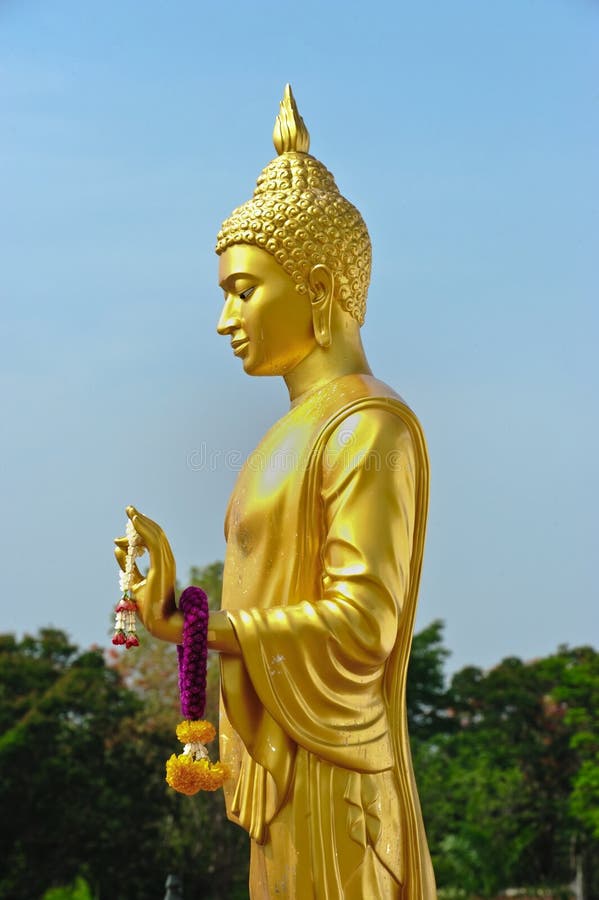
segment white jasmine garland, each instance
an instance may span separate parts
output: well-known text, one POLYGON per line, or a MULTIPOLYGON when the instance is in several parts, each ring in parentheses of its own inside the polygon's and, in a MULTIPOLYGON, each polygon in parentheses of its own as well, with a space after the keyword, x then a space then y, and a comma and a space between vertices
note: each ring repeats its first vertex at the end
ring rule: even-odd
POLYGON ((126 527, 126 536, 128 544, 125 565, 125 570, 120 572, 119 583, 122 596, 115 609, 115 631, 112 641, 114 645, 123 645, 127 648, 140 645, 136 634, 136 603, 132 592, 134 584, 135 566, 135 560, 144 554, 145 550, 140 536, 135 529, 132 522, 128 519, 126 527))
POLYGON ((128 541, 128 547, 125 570, 120 573, 120 586, 123 594, 131 591, 133 586, 133 580, 135 559, 141 556, 145 553, 145 549, 142 544, 142 539, 135 529, 131 520, 128 520, 126 527, 126 537, 128 541))

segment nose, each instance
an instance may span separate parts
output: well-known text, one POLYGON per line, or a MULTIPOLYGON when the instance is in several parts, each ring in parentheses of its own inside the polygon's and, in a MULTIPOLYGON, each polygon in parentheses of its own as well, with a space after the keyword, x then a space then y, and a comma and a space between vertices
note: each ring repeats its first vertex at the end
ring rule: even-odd
POLYGON ((238 298, 230 294, 226 296, 224 306, 221 315, 217 324, 217 332, 224 336, 232 333, 240 328, 241 322, 238 306, 236 302, 238 298))

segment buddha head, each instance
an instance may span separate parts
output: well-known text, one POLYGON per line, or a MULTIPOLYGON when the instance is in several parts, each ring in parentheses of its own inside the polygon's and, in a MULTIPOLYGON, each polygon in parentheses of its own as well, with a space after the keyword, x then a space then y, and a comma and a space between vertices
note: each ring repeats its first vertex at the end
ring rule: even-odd
POLYGON ((278 154, 261 173, 252 198, 232 212, 222 225, 217 238, 216 252, 220 257, 221 285, 225 292, 225 307, 218 326, 219 333, 231 335, 234 352, 243 358, 246 371, 255 374, 283 374, 309 352, 315 340, 323 347, 329 338, 319 334, 318 315, 323 296, 360 326, 364 320, 371 265, 371 243, 366 226, 359 212, 339 191, 332 175, 322 163, 309 154, 309 134, 298 111, 291 89, 287 84, 272 137, 278 154), (244 312, 252 319, 258 315, 258 293, 264 303, 259 323, 251 322, 255 333, 259 327, 264 352, 253 358, 246 331, 243 326, 244 312), (245 305, 253 296, 255 300, 252 312, 245 305), (277 354, 275 344, 280 346, 281 354, 277 354), (264 286, 270 289, 264 298, 264 286))

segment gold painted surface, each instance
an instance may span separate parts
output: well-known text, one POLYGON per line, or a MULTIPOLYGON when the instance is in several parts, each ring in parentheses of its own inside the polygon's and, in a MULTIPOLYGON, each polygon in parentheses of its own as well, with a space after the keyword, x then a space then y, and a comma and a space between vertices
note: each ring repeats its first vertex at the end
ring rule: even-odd
MULTIPOLYGON (((425 442, 417 419, 396 393, 372 375, 359 337, 371 257, 361 216, 339 193, 328 171, 307 153, 309 138, 288 90, 274 133, 280 155, 263 173, 253 199, 234 212, 218 234, 219 278, 225 300, 218 326, 249 375, 282 375, 290 392, 290 411, 270 429, 241 470, 224 521, 227 541, 222 611, 210 614, 209 647, 220 652, 222 708, 220 734, 222 759, 232 767, 233 777, 225 789, 228 816, 247 830, 251 839, 251 899, 343 900, 432 900, 436 892, 412 769, 406 725, 405 684, 422 560, 428 498, 428 466, 425 442), (329 193, 326 205, 313 200, 321 189, 329 193), (330 204, 343 213, 330 216, 330 204)), ((181 617, 174 605, 174 562, 165 535, 157 524, 131 508, 127 509, 151 554, 150 571, 134 587, 143 620, 153 633, 167 640, 181 640, 181 617)), ((126 544, 119 540, 116 553, 122 565, 126 544)))

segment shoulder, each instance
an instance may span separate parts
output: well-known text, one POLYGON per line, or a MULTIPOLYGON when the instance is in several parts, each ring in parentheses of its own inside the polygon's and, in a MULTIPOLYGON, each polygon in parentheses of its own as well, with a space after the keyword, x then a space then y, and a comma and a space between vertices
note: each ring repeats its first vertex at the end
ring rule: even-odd
POLYGON ((337 482, 339 478, 343 480, 355 477, 362 473, 377 473, 379 479, 384 472, 390 478, 404 477, 413 478, 416 465, 416 456, 412 432, 407 422, 396 410, 383 403, 370 405, 351 411, 336 425, 326 444, 323 457, 323 474, 325 487, 337 482))
POLYGON ((392 448, 401 446, 408 450, 412 445, 410 430, 405 420, 396 410, 381 402, 380 405, 370 404, 349 412, 336 425, 327 442, 327 451, 333 454, 347 451, 352 448, 356 450, 375 447, 384 448, 392 448))

